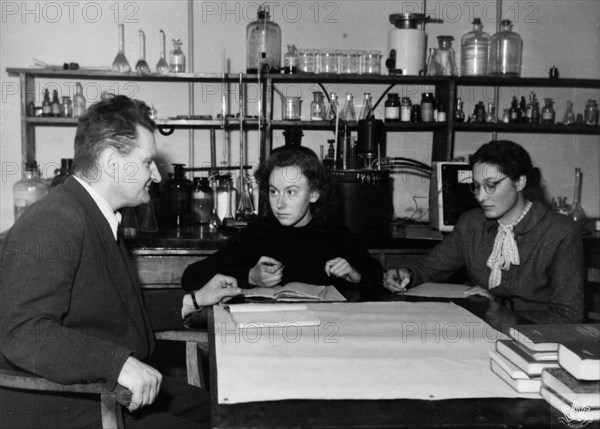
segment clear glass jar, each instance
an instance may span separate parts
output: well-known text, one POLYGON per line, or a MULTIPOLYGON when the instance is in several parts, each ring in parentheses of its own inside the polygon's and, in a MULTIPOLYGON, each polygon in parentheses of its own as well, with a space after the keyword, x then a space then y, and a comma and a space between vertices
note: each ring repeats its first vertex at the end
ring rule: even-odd
POLYGON ((431 47, 428 52, 426 63, 426 67, 425 72, 426 76, 437 76, 442 74, 439 66, 436 61, 437 49, 431 47))
POLYGON ((298 72, 298 61, 299 63, 298 53, 297 49, 295 45, 287 45, 288 51, 284 57, 284 67, 283 72, 286 74, 294 74, 298 72))
POLYGON ((258 19, 248 24, 246 32, 246 61, 248 73, 257 74, 259 70, 269 73, 279 73, 281 66, 281 53, 282 49, 281 36, 281 27, 270 19, 270 5, 263 4, 258 7, 257 18, 258 19))
POLYGON ((341 74, 360 74, 360 64, 361 52, 354 50, 349 51, 344 51, 340 53, 341 60, 340 71, 341 74))
POLYGON ((481 30, 483 26, 480 18, 474 18, 473 23, 473 30, 462 36, 461 43, 461 76, 483 76, 487 75, 487 70, 489 50, 491 38, 488 34, 481 30))
POLYGON ((599 119, 599 111, 598 106, 596 100, 591 100, 590 98, 587 102, 585 109, 585 124, 594 126, 598 125, 599 119))
POLYGON ((421 122, 434 122, 434 98, 432 93, 423 93, 420 106, 421 116, 421 122))
POLYGON ((366 51, 362 52, 361 69, 361 74, 372 74, 377 75, 381 74, 381 61, 382 55, 381 51, 375 50, 377 51, 366 51))
POLYGON ((310 121, 318 121, 325 120, 326 116, 326 112, 325 105, 323 100, 324 94, 316 90, 313 94, 313 100, 310 106, 310 121))
POLYGON ((26 164, 25 170, 21 180, 15 183, 13 187, 14 215, 16 221, 26 209, 28 207, 48 194, 50 187, 46 181, 42 180, 39 173, 37 162, 33 161, 26 164))
POLYGON ((194 178, 194 187, 195 185, 193 196, 194 218, 194 223, 208 224, 213 205, 213 191, 210 185, 209 179, 206 176, 201 178, 194 178))
POLYGON ((518 34, 512 31, 512 22, 509 20, 501 20, 502 30, 492 36, 490 42, 490 48, 488 68, 488 73, 492 75, 499 75, 515 77, 519 77, 521 72, 522 40, 518 34))
POLYGON ((317 70, 317 51, 310 49, 303 49, 298 51, 298 68, 300 72, 305 73, 315 73, 317 70))
POLYGON ((318 52, 317 61, 317 73, 328 74, 337 74, 339 71, 339 52, 336 50, 322 50, 318 52))
POLYGON ((554 124, 555 122, 555 112, 553 108, 553 99, 551 98, 544 98, 545 104, 541 111, 541 124, 554 124))
POLYGON ((569 100, 565 103, 567 103, 567 107, 564 115, 562 123, 566 125, 574 124, 576 119, 573 109, 573 102, 569 100))
POLYGON ((185 73, 186 69, 186 61, 185 56, 182 50, 182 41, 179 39, 173 39, 173 49, 169 55, 169 71, 172 73, 185 73))
POLYGON ((452 46, 453 36, 443 35, 445 36, 437 36, 439 46, 437 50, 435 58, 441 72, 443 76, 454 76, 458 75, 458 72, 455 59, 455 53, 452 46))

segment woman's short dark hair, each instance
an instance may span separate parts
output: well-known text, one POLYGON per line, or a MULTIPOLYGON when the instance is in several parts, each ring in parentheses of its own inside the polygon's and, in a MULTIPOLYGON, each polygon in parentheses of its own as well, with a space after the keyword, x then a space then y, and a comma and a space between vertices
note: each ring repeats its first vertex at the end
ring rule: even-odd
POLYGON ((536 194, 541 182, 541 173, 539 168, 533 166, 530 156, 526 150, 520 145, 512 141, 506 140, 495 140, 481 146, 470 158, 470 167, 477 163, 483 163, 492 164, 498 167, 500 171, 514 181, 516 181, 522 176, 526 176, 527 182, 524 191, 528 192, 530 199, 535 199, 536 194))
POLYGON ((92 179, 99 173, 97 163, 98 156, 108 147, 113 147, 124 155, 128 154, 137 146, 135 141, 138 137, 137 125, 154 132, 156 123, 150 118, 150 109, 143 101, 132 99, 123 95, 108 94, 103 96, 102 100, 90 106, 83 116, 79 118, 75 139, 73 170, 87 178, 92 179))
POLYGON ((282 167, 296 166, 307 179, 311 190, 319 192, 320 196, 316 202, 311 204, 310 210, 313 216, 322 217, 327 217, 333 213, 336 205, 336 201, 333 182, 330 175, 317 156, 315 152, 308 148, 301 146, 283 146, 272 151, 268 158, 260 164, 255 174, 255 177, 259 184, 261 203, 266 204, 270 211, 269 198, 269 178, 271 174, 276 167, 282 167))

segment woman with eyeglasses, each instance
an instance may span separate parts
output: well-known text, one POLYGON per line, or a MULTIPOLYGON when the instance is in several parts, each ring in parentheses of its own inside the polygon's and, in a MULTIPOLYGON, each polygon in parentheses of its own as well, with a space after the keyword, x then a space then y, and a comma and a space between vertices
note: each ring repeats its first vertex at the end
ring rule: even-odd
POLYGON ((582 321, 584 304, 583 245, 579 229, 569 217, 557 214, 541 203, 534 200, 533 196, 540 183, 540 170, 533 166, 529 154, 521 146, 511 141, 492 141, 480 147, 470 159, 473 178, 471 189, 480 207, 463 214, 449 236, 421 261, 396 269, 388 270, 384 275, 384 287, 393 292, 403 292, 409 287, 427 282, 443 282, 460 269, 465 268, 472 288, 467 295, 481 295, 507 303, 510 308, 536 323, 576 323, 582 321))

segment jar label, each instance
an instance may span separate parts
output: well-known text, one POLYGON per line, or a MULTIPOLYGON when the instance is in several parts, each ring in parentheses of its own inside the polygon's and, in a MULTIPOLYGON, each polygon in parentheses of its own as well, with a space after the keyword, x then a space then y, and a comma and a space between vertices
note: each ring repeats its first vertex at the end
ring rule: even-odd
POLYGON ((384 115, 386 119, 399 119, 400 117, 400 108, 398 107, 385 107, 385 110, 384 115))

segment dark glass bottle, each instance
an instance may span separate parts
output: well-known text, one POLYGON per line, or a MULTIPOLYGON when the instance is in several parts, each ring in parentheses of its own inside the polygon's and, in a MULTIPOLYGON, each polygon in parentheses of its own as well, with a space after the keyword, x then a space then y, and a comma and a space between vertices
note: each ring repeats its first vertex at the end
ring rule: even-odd
POLYGON ((52 114, 52 105, 49 94, 49 90, 45 88, 44 92, 44 96, 42 104, 42 116, 45 117, 50 117, 52 114))
POLYGON ((384 112, 384 116, 385 122, 400 122, 400 101, 397 93, 388 94, 388 98, 384 104, 385 107, 384 112))
POLYGON ((193 182, 185 178, 184 164, 173 164, 174 170, 174 176, 165 183, 164 189, 166 222, 171 226, 185 226, 191 224, 193 213, 192 209, 193 205, 193 198, 194 186, 193 182))
POLYGON ((526 123, 528 122, 527 113, 527 104, 524 96, 521 96, 519 107, 520 122, 522 123, 526 123))
POLYGON ((417 123, 421 122, 421 108, 420 104, 413 104, 411 110, 411 122, 413 123, 417 123))
POLYGON ((57 90, 53 90, 53 97, 51 105, 51 116, 54 117, 60 117, 61 112, 61 108, 60 103, 58 96, 58 92, 57 90))
POLYGON ((475 122, 480 123, 484 123, 485 121, 485 114, 486 116, 485 108, 483 102, 484 101, 480 101, 476 107, 476 118, 475 122))
POLYGON ((516 97, 517 96, 513 96, 510 109, 509 110, 509 123, 519 123, 520 121, 520 110, 518 105, 518 101, 516 97))
POLYGON ((421 114, 421 122, 432 122, 435 120, 434 115, 434 98, 432 93, 423 93, 420 106, 421 114))
POLYGON ((535 124, 539 124, 540 122, 540 114, 539 103, 537 99, 535 94, 532 94, 532 97, 530 102, 531 106, 531 110, 530 123, 535 124))
POLYGON ((60 184, 62 184, 71 173, 73 161, 73 159, 67 158, 63 158, 61 161, 61 167, 60 171, 52 180, 50 187, 52 188, 60 184))

